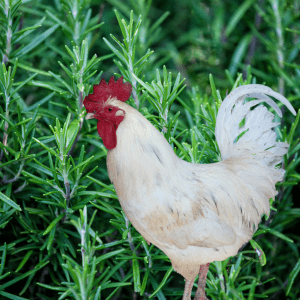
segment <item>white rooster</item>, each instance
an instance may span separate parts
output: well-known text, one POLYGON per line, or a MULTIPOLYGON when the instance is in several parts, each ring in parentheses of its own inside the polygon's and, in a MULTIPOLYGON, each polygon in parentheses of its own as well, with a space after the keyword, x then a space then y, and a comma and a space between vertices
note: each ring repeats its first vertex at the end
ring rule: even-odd
POLYGON ((253 84, 238 87, 225 98, 219 110, 217 117, 215 134, 223 161, 210 164, 197 164, 189 163, 177 157, 165 138, 141 113, 124 102, 131 96, 131 85, 123 82, 123 77, 116 82, 112 76, 107 85, 103 79, 99 85, 94 85, 94 92, 85 98, 84 103, 87 113, 86 119, 96 118, 98 133, 102 137, 104 145, 109 150, 107 156, 107 165, 109 177, 113 184, 124 212, 133 225, 144 238, 162 250, 170 259, 174 269, 186 279, 183 300, 190 300, 194 280, 200 269, 198 286, 195 299, 206 299, 205 292, 206 276, 210 262, 224 260, 230 256, 234 256, 243 245, 251 239, 259 224, 262 214, 269 214, 269 199, 278 195, 274 185, 283 179, 285 171, 274 167, 282 161, 282 156, 287 152, 289 145, 283 142, 276 142, 276 133, 271 129, 279 124, 273 122, 274 115, 261 104, 251 111, 250 108, 262 102, 268 103, 282 117, 280 109, 268 95, 280 100, 296 116, 295 110, 286 98, 263 85, 253 84), (244 103, 246 97, 259 99, 244 103), (247 132, 236 142, 237 138, 243 131, 247 132), (246 116, 244 126, 238 126, 246 116))

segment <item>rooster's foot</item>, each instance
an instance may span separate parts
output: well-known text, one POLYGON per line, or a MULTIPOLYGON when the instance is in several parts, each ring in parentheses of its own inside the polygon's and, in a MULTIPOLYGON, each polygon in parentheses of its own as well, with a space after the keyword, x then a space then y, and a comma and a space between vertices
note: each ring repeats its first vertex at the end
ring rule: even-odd
POLYGON ((200 266, 198 284, 198 288, 197 288, 194 300, 210 300, 206 297, 205 290, 207 274, 209 267, 209 262, 208 264, 200 266))

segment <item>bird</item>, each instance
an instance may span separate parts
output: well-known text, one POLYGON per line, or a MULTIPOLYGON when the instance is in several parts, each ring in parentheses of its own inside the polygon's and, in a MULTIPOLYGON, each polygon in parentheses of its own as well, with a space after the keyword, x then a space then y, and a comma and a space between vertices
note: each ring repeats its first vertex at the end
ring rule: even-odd
POLYGON ((296 116, 296 111, 285 97, 266 86, 258 84, 249 84, 237 87, 226 96, 218 111, 215 129, 215 136, 221 155, 221 161, 208 164, 190 163, 178 157, 162 133, 158 130, 136 109, 126 103, 132 93, 132 85, 121 77, 116 82, 112 75, 108 83, 103 79, 93 87, 93 93, 86 96, 83 103, 87 113, 85 119, 97 119, 97 130, 107 150, 107 164, 108 176, 113 184, 121 206, 125 214, 132 224, 148 243, 152 243, 168 256, 174 269, 186 279, 182 300, 190 300, 195 277, 199 274, 198 285, 194 300, 208 299, 205 293, 206 280, 209 264, 214 261, 222 261, 237 254, 240 248, 251 239, 257 229, 263 214, 269 215, 270 207, 269 199, 277 195, 275 184, 283 179, 285 171, 278 166, 289 149, 288 142, 276 142, 276 132, 272 129, 280 123, 273 122, 274 116, 261 102, 269 104, 281 118, 282 112, 270 96, 280 101, 296 116), (239 125, 243 119, 244 125, 239 125), (251 97, 251 101, 244 100, 251 97))

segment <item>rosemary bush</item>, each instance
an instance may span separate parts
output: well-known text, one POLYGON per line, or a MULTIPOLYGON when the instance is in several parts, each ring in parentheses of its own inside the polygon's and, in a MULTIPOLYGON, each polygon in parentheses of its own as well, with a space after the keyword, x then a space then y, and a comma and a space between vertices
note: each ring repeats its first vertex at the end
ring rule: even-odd
MULTIPOLYGON (((214 134, 217 111, 227 93, 237 86, 252 83, 265 84, 285 95, 298 111, 300 107, 300 63, 299 59, 300 37, 299 1, 276 0, 264 1, 245 0, 239 1, 209 0, 201 1, 102 0, 53 0, 0 0, 0 153, 0 299, 149 299, 181 299, 184 285, 183 278, 173 271, 168 257, 153 245, 149 245, 131 225, 121 209, 113 186, 109 181, 106 168, 106 150, 96 130, 96 123, 84 121, 83 99, 102 78, 122 76, 134 86, 129 104, 135 107, 163 133, 179 157, 194 163, 209 163, 221 161, 214 134)), ((238 255, 221 262, 212 263, 208 275, 206 291, 209 299, 299 299, 300 242, 297 226, 300 209, 292 194, 299 193, 299 111, 296 119, 287 111, 280 126, 276 128, 279 140, 290 142, 289 152, 284 156, 285 180, 277 185, 279 193, 276 199, 270 199, 272 206, 270 217, 264 217, 254 238, 238 255)))

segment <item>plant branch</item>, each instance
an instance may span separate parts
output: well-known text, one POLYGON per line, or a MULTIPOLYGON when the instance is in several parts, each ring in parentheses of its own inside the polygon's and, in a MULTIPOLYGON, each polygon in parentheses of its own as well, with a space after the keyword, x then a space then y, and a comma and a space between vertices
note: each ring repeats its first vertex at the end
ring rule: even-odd
POLYGON ((17 173, 14 177, 10 179, 6 179, 6 176, 4 176, 1 182, 2 184, 6 184, 15 182, 20 176, 23 169, 25 162, 25 158, 21 163, 19 167, 19 169, 17 173))
MULTIPOLYGON (((130 230, 128 230, 128 234, 127 235, 129 244, 131 251, 137 255, 137 251, 136 253, 132 238, 130 230)), ((125 216, 126 229, 130 228, 129 227, 129 218, 128 220, 127 216, 125 216)))
MULTIPOLYGON (((127 235, 130 248, 132 252, 133 253, 134 253, 138 256, 137 250, 136 252, 135 249, 133 242, 133 241, 130 230, 128 230, 128 231, 127 235)), ((129 229, 129 219, 128 219, 126 215, 125 218, 126 229, 129 229)), ((137 294, 134 290, 133 293, 133 299, 137 299, 137 294)))
MULTIPOLYGON (((5 100, 5 115, 6 119, 9 119, 9 105, 10 99, 9 94, 8 96, 5 90, 5 96, 4 94, 5 100)), ((4 129, 3 140, 3 145, 6 146, 7 146, 8 136, 8 132, 7 134, 8 128, 8 123, 9 122, 5 121, 4 129)), ((1 150, 0 159, 1 162, 3 155, 3 150, 1 150)), ((5 149, 6 154, 8 154, 8 153, 5 149)))
POLYGON ((22 185, 15 190, 14 193, 16 193, 20 192, 26 187, 27 183, 26 180, 22 185))
POLYGON ((133 88, 132 91, 133 96, 135 105, 136 105, 137 109, 139 108, 139 101, 137 93, 137 83, 136 79, 131 75, 134 74, 133 64, 132 59, 132 50, 130 46, 129 52, 130 52, 128 56, 129 60, 128 67, 129 65, 129 69, 131 76, 131 80, 133 88))
MULTIPOLYGON (((283 51, 284 41, 282 29, 281 20, 278 6, 279 6, 278 0, 274 0, 272 1, 271 2, 272 8, 274 12, 275 19, 276 25, 276 32, 278 40, 277 54, 277 58, 279 66, 282 70, 284 67, 284 56, 283 51)), ((284 80, 282 76, 280 76, 279 81, 279 93, 284 94, 284 80)))
MULTIPOLYGON (((257 36, 254 35, 251 40, 249 50, 248 48, 248 52, 245 64, 246 66, 244 70, 243 71, 243 79, 245 80, 247 77, 247 68, 246 70, 247 65, 251 65, 254 56, 258 45, 258 40, 257 36)), ((255 15, 255 21, 254 23, 257 30, 258 32, 262 19, 261 15, 257 12, 255 15)), ((258 4, 262 4, 264 0, 260 0, 258 4)))
MULTIPOLYGON (((79 129, 76 137, 70 149, 67 154, 67 158, 68 157, 72 154, 79 139, 81 130, 83 125, 84 118, 83 117, 83 113, 81 113, 81 110, 83 106, 83 102, 84 98, 83 99, 84 92, 83 90, 79 90, 78 97, 78 108, 80 116, 80 120, 79 129)), ((82 66, 80 71, 80 75, 79 80, 81 86, 83 82, 83 78, 84 66, 82 66)), ((78 62, 79 64, 79 61, 78 62)))
POLYGON ((66 161, 64 161, 63 172, 63 176, 65 189, 65 193, 63 193, 63 195, 67 202, 67 207, 69 204, 70 196, 71 194, 70 185, 68 177, 68 173, 66 167, 66 161))
POLYGON ((2 63, 6 64, 7 63, 9 59, 8 57, 10 53, 11 49, 12 30, 12 18, 11 18, 9 13, 10 5, 9 0, 5 0, 5 5, 4 12, 7 19, 7 23, 6 38, 6 47, 5 52, 2 59, 2 63))
POLYGON ((87 210, 85 205, 83 212, 84 220, 84 221, 81 228, 80 232, 81 240, 81 248, 82 262, 82 266, 84 270, 85 264, 85 248, 84 248, 86 244, 86 239, 85 241, 86 235, 86 228, 87 222, 86 224, 87 218, 87 210))

